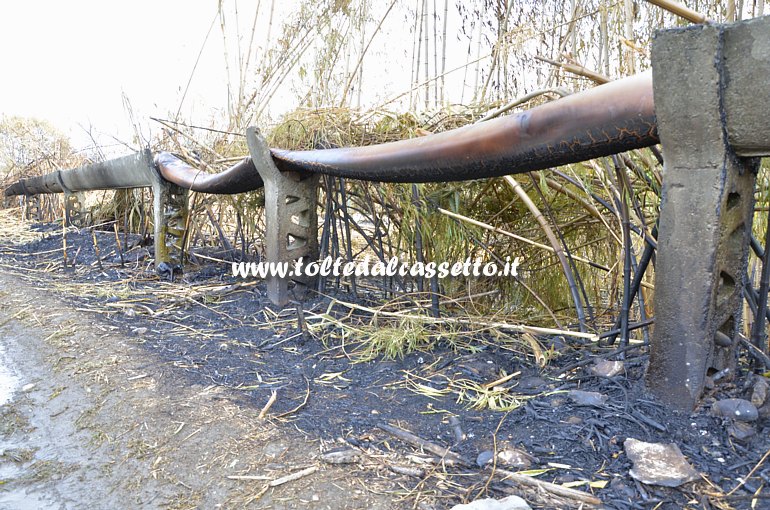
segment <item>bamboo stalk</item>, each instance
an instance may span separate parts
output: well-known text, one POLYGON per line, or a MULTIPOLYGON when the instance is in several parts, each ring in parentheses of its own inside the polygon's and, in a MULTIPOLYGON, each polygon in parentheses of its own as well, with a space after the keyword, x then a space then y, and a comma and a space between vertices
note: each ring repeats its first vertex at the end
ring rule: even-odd
MULTIPOLYGON (((630 293, 633 295, 638 292, 645 272, 655 252, 655 247, 653 244, 647 243, 639 262, 630 287, 630 293)), ((608 344, 610 345, 614 344, 617 334, 609 335, 608 344)), ((616 330, 620 328, 620 317, 617 318, 614 328, 616 330)), ((653 236, 657 237, 657 226, 655 226, 652 231, 653 236)))
MULTIPOLYGON (((548 186, 555 191, 563 194, 575 202, 579 203, 591 216, 602 221, 602 216, 598 209, 584 198, 577 193, 551 178, 546 178, 545 181, 548 186)), ((612 235, 617 239, 613 232, 612 235)))
POLYGON ((542 61, 565 70, 566 71, 576 75, 585 77, 593 81, 598 84, 604 84, 612 81, 612 79, 600 73, 591 70, 581 65, 570 63, 559 62, 536 54, 535 59, 542 61))
MULTIPOLYGON (((632 301, 635 296, 638 302, 639 320, 644 323, 648 320, 647 308, 648 302, 644 291, 640 286, 636 292, 632 292, 632 301)), ((631 245, 631 256, 632 268, 634 275, 639 271, 639 266, 634 253, 633 245, 631 245)), ((650 335, 649 328, 645 327, 642 329, 643 341, 648 344, 650 343, 650 335)))
MULTIPOLYGON (((362 58, 366 51, 366 23, 367 9, 369 2, 366 0, 361 0, 361 23, 360 27, 361 33, 360 45, 362 58)), ((356 104, 356 108, 360 108, 361 104, 361 97, 363 86, 363 64, 358 67, 358 83, 356 104)))
POLYGON ((538 488, 559 496, 580 501, 589 504, 598 506, 602 504, 601 500, 591 494, 537 479, 531 476, 523 475, 499 468, 495 468, 494 473, 503 477, 503 480, 509 480, 515 483, 538 488))
POLYGON ((299 479, 314 473, 318 470, 318 466, 312 466, 299 471, 285 476, 272 481, 268 483, 268 487, 276 487, 299 479))
MULTIPOLYGON (((647 2, 663 9, 687 20, 697 24, 704 24, 713 23, 713 21, 709 19, 704 15, 690 8, 679 2, 672 0, 647 0, 647 2)), ((760 4, 764 2, 764 0, 760 0, 760 4)))
MULTIPOLYGON (((437 74, 438 70, 438 49, 437 40, 438 42, 437 33, 437 1, 433 0, 433 52, 434 74, 437 74)), ((434 80, 433 84, 434 86, 434 108, 437 108, 439 103, 439 80, 434 80)))
POLYGON ((267 413, 277 399, 277 391, 273 390, 270 397, 265 405, 261 410, 258 415, 258 419, 263 420, 267 413))
MULTIPOLYGON (((461 221, 465 222, 520 241, 535 247, 548 251, 556 254, 556 250, 552 247, 529 239, 477 220, 447 210, 442 208, 437 208, 438 212, 461 221)), ((590 265, 590 266, 604 271, 609 272, 610 268, 573 254, 572 258, 577 261, 590 265)))
POLYGON ((767 312, 768 296, 768 292, 770 289, 770 248, 770 217, 766 227, 765 247, 762 259, 762 266, 759 291, 759 298, 757 304, 757 310, 754 323, 752 327, 751 338, 752 344, 760 349, 765 353, 769 351, 765 343, 766 337, 765 320, 765 316, 767 312))
POLYGON ((116 243, 116 249, 119 255, 121 266, 121 267, 125 267, 125 262, 122 248, 119 236, 118 230, 117 223, 113 224, 116 243))
POLYGON ((561 265, 569 286, 578 319, 580 331, 585 332, 586 330, 584 309, 571 268, 562 248, 549 224, 543 215, 518 182, 512 176, 505 176, 504 179, 513 189, 535 218, 548 239, 561 265))
POLYGON ((445 80, 446 58, 446 47, 447 25, 449 5, 449 0, 445 0, 444 7, 444 13, 442 35, 442 55, 440 87, 440 99, 442 106, 445 101, 444 97, 445 89, 445 80))
POLYGON ((437 318, 380 310, 365 306, 335 299, 330 302, 329 309, 336 303, 352 310, 357 310, 377 316, 420 321, 427 323, 440 325, 453 324, 468 326, 478 326, 493 329, 497 329, 519 333, 526 332, 543 335, 559 335, 585 339, 594 342, 598 340, 599 336, 593 333, 571 331, 562 329, 548 328, 519 324, 513 324, 474 318, 446 317, 437 318))
POLYGON ((429 71, 429 39, 428 32, 429 26, 427 9, 428 11, 428 0, 423 0, 422 20, 423 24, 424 42, 424 70, 425 90, 424 105, 426 112, 429 107, 429 94, 430 90, 429 79, 430 76, 429 71))
MULTIPOLYGON (((349 261, 353 262, 352 243, 350 221, 350 216, 347 210, 346 181, 344 177, 339 179, 340 203, 340 209, 343 214, 341 220, 344 224, 344 231, 347 239, 346 250, 346 254, 349 261)), ((354 296, 358 296, 355 273, 349 276, 351 284, 351 290, 354 296)))
POLYGON ((469 468, 472 464, 469 460, 450 450, 434 443, 423 439, 405 430, 386 423, 378 423, 377 427, 384 431, 405 442, 434 454, 444 459, 452 461, 469 468))
POLYGON ((487 114, 483 117, 477 120, 475 123, 483 122, 499 116, 518 106, 527 102, 541 95, 549 93, 553 93, 558 95, 564 97, 570 94, 570 92, 561 88, 547 88, 543 89, 537 90, 515 99, 503 106, 487 114))
MULTIPOLYGON (((321 238, 319 245, 319 256, 322 261, 329 254, 330 236, 333 203, 331 195, 331 190, 334 177, 323 175, 323 187, 325 195, 324 212, 324 218, 322 224, 321 238)), ((326 279, 325 275, 319 275, 317 283, 317 290, 324 293, 326 279)))
MULTIPOLYGON (((634 21, 634 10, 635 8, 633 0, 624 0, 624 5, 625 17, 624 21, 625 31, 625 39, 632 42, 634 39, 633 25, 634 21)), ((630 48, 626 49, 627 70, 629 74, 636 74, 636 65, 635 52, 630 48)))
MULTIPOLYGON (((419 204, 419 194, 418 185, 413 183, 411 188, 412 190, 412 196, 413 204, 417 209, 417 215, 415 222, 414 248, 417 261, 420 265, 424 264, 424 255, 421 228, 421 223, 419 215, 420 211, 419 204)), ((424 290, 424 283, 422 277, 416 277, 416 281, 418 292, 422 293, 424 290)))
POLYGON ((226 81, 227 101, 228 117, 231 119, 235 118, 234 106, 232 91, 230 67, 227 38, 227 33, 225 20, 225 16, 223 8, 223 1, 219 0, 218 5, 218 9, 219 21, 222 38, 222 47, 226 81))
POLYGON ((66 224, 66 215, 63 215, 62 220, 62 237, 63 265, 65 269, 68 265, 67 244, 67 238, 66 233, 67 229, 66 224))
POLYGON ((265 37, 264 51, 262 55, 262 58, 258 67, 261 69, 265 67, 268 53, 267 49, 270 47, 271 38, 272 34, 272 29, 274 21, 274 11, 276 0, 271 0, 271 3, 268 21, 268 25, 265 37))
POLYGON ((545 211, 548 215, 550 222, 554 225, 555 233, 558 234, 559 246, 563 248, 571 270, 571 274, 574 276, 584 300, 589 318, 593 325, 595 320, 592 307, 579 270, 576 265, 566 240, 562 232, 563 228, 575 221, 581 221, 583 217, 571 221, 562 226, 558 224, 557 220, 554 216, 549 204, 532 172, 526 174, 530 177, 533 187, 537 192, 545 208, 545 211))
MULTIPOLYGON (((409 94, 409 109, 413 111, 415 107, 414 96, 417 89, 417 85, 419 78, 419 68, 420 64, 419 55, 421 47, 421 33, 418 32, 419 8, 421 4, 421 0, 416 0, 413 32, 414 36, 412 48, 412 62, 410 75, 411 81, 411 86, 409 91, 406 92, 409 94)), ((421 31, 421 25, 419 25, 420 29, 421 31)))
POLYGON ((93 244, 95 253, 96 260, 99 270, 103 272, 103 267, 101 259, 100 251, 95 230, 91 230, 93 244))
POLYGON ((620 203, 623 239, 623 292, 621 309, 620 314, 620 348, 628 346, 629 336, 629 319, 631 296, 631 254, 630 223, 627 196, 630 191, 626 186, 626 181, 621 174, 622 171, 617 157, 613 157, 614 165, 620 188, 620 203))
POLYGON ((600 63, 603 62, 604 66, 604 75, 610 75, 610 51, 608 33, 608 14, 606 5, 602 5, 600 8, 600 47, 604 50, 600 54, 600 63))
POLYGON ((363 60, 372 42, 382 26, 382 25, 396 3, 397 0, 393 0, 372 34, 366 46, 363 50, 352 73, 351 73, 343 91, 343 95, 339 105, 344 105, 346 101, 348 91, 352 84, 352 82, 356 75, 359 69, 363 64, 363 60))

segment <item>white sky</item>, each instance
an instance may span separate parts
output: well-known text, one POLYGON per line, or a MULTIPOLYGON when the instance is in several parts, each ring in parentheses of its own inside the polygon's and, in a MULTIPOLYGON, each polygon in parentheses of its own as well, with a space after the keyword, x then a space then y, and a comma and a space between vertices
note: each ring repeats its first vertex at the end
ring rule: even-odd
MULTIPOLYGON (((92 126, 102 132, 124 137, 130 124, 123 106, 123 93, 127 96, 138 116, 161 115, 176 108, 204 38, 216 13, 216 3, 178 0, 134 0, 126 2, 85 0, 26 0, 22 1, 4 1, 0 7, 0 114, 44 118, 76 139, 85 139, 85 130, 92 126)), ((223 80, 202 79, 195 82, 195 101, 203 97, 213 104, 223 103, 223 80)), ((213 33, 208 42, 203 71, 212 76, 223 76, 221 56, 217 65, 213 57, 221 54, 221 38, 213 33)))
MULTIPOLYGON (((150 115, 164 118, 176 111, 207 33, 214 22, 181 112, 181 117, 196 124, 209 125, 213 119, 221 118, 227 106, 224 46, 215 1, 183 0, 135 0, 118 2, 113 0, 4 0, 0 6, 0 115, 44 118, 71 137, 76 147, 91 145, 87 132, 90 128, 102 144, 110 143, 112 135, 129 143, 134 132, 122 98, 127 96, 145 137, 160 127, 147 119, 150 115)), ((413 20, 399 2, 369 49, 365 63, 365 105, 377 104, 378 100, 410 89, 413 20)), ((241 47, 246 47, 256 0, 224 0, 227 14, 227 43, 231 62, 235 61, 237 35, 233 12, 236 1, 239 10, 241 47)), ((457 10, 451 0, 448 33, 448 70, 467 61, 468 41, 458 41, 457 10)), ((295 108, 297 90, 288 85, 270 104, 274 114, 295 108)), ((271 40, 280 36, 281 11, 294 11, 299 0, 275 0, 276 12, 271 40)), ((264 47, 270 1, 262 0, 256 43, 258 53, 264 47)), ((373 2, 368 32, 372 31, 390 2, 373 2)), ((461 88, 463 75, 462 71, 447 77, 447 87, 461 88)), ((117 146, 116 151, 125 153, 125 148, 117 146)))

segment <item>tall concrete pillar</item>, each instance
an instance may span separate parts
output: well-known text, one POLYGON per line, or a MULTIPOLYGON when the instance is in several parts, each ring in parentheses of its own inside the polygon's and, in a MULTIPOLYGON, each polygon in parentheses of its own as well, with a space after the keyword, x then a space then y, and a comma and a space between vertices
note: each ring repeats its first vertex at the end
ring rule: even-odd
POLYGON ((685 410, 692 409, 703 390, 706 375, 725 369, 735 370, 737 337, 741 324, 741 303, 754 203, 754 184, 759 160, 738 157, 728 138, 724 94, 730 79, 725 66, 725 26, 695 26, 659 33, 653 42, 652 53, 655 108, 665 163, 664 170, 655 287, 655 328, 652 338, 650 366, 647 378, 648 387, 671 406, 685 410))
MULTIPOLYGON (((291 270, 297 260, 302 259, 305 265, 318 259, 319 253, 318 238, 317 199, 319 183, 319 174, 288 172, 281 173, 274 163, 267 144, 256 128, 251 127, 247 129, 247 142, 253 162, 264 182, 265 197, 266 247, 266 263, 287 264, 291 270)), ((289 302, 288 289, 291 281, 295 282, 295 292, 302 294, 309 288, 313 287, 317 278, 303 275, 291 275, 286 277, 268 276, 267 283, 268 297, 275 305, 282 306, 289 302)))

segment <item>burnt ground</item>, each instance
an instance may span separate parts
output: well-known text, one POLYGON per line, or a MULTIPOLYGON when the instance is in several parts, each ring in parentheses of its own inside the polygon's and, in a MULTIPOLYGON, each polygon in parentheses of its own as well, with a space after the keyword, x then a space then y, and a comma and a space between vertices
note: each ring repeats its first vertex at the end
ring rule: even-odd
MULTIPOLYGON (((445 508, 483 496, 521 495, 535 508, 578 508, 580 501, 505 481, 500 471, 545 470, 537 478, 595 494, 606 508, 770 508, 765 489, 770 471, 763 457, 770 449, 769 423, 763 412, 750 437, 738 440, 728 432, 731 424, 709 412, 715 399, 733 397, 750 398, 751 386, 742 373, 733 382, 720 380, 693 413, 670 412, 644 391, 643 378, 647 358, 645 346, 627 351, 623 373, 610 378, 593 375, 589 368, 594 357, 609 358, 614 351, 568 337, 537 338, 544 352, 555 353, 542 369, 524 340, 468 331, 462 342, 439 340, 401 358, 363 360, 358 338, 345 335, 345 325, 366 324, 371 316, 361 309, 349 309, 328 296, 316 296, 301 305, 308 331, 300 330, 296 305, 279 310, 268 303, 262 282, 232 278, 229 265, 198 258, 176 282, 161 282, 153 273, 147 248, 137 246, 124 254, 124 265, 116 255, 113 233, 96 232, 103 266, 98 267, 90 230, 67 233, 68 267, 63 267, 61 226, 36 225, 39 239, 18 244, 0 238, 0 270, 28 286, 30 293, 43 293, 90 321, 120 333, 140 347, 150 366, 162 367, 167 379, 162 391, 174 393, 174 388, 217 388, 217 397, 253 420, 261 413, 285 435, 318 445, 305 452, 304 463, 355 481, 356 486, 391 501, 381 508, 445 508), (648 442, 675 443, 702 478, 674 488, 638 483, 628 474, 632 466, 622 446, 628 437, 648 442), (443 459, 387 433, 382 424, 396 426, 452 452, 443 459), (477 410, 471 397, 498 395, 502 403, 520 403, 514 410, 477 410), (608 398, 593 405, 576 405, 567 392, 574 389, 597 392, 608 398), (487 451, 506 452, 513 461, 497 456, 495 468, 476 466, 477 457, 487 451), (321 454, 340 452, 350 463, 330 464, 321 454)), ((369 508, 372 502, 303 500, 296 507, 369 508)), ((289 497, 282 506, 267 493, 247 501, 256 508, 293 508, 289 497)), ((339 301, 363 302, 348 295, 338 295, 339 301)), ((138 239, 120 237, 130 248, 138 239)), ((254 445, 245 441, 237 447, 246 450, 254 445)))

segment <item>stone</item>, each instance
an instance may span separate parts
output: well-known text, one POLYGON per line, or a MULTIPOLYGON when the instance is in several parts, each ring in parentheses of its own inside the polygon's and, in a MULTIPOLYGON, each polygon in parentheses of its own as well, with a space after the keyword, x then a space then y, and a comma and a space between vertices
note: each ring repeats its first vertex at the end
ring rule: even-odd
POLYGON ((608 401, 608 396, 597 392, 584 391, 580 390, 570 390, 568 394, 571 400, 578 406, 587 406, 600 407, 608 401))
POLYGON ((757 431, 755 426, 751 423, 739 421, 733 421, 727 428, 729 434, 735 439, 739 441, 744 441, 754 436, 757 431))
POLYGON ((580 425, 584 422, 582 418, 578 416, 572 415, 565 419, 564 422, 571 425, 580 425))
POLYGON ((525 470, 531 467, 533 459, 527 452, 514 448, 507 448, 498 452, 498 460, 499 464, 508 467, 525 470))
POLYGON ((483 451, 477 456, 476 463, 479 467, 483 467, 488 464, 492 463, 494 457, 494 453, 490 450, 485 450, 487 451, 483 451))
POLYGON ((770 384, 765 377, 759 376, 755 378, 752 389, 751 402, 754 406, 758 408, 764 405, 767 400, 768 391, 770 388, 770 384))
POLYGON ((358 461, 360 454, 358 450, 351 448, 343 448, 324 453, 320 456, 321 460, 329 464, 351 464, 358 461))
POLYGON ((624 368, 624 363, 621 361, 613 361, 603 360, 595 363, 591 368, 591 372, 595 375, 608 378, 616 376, 623 372, 624 368))
POLYGON ((488 498, 476 500, 470 503, 456 505, 450 510, 531 510, 531 508, 525 500, 515 495, 512 495, 499 500, 488 498))
MULTIPOLYGON (((320 173, 302 175, 296 172, 282 172, 275 166, 270 150, 262 136, 256 128, 248 127, 246 135, 247 143, 253 163, 264 182, 265 204, 264 210, 266 262, 295 264, 299 260, 303 260, 305 264, 318 259, 319 250, 318 237, 317 200, 320 173)), ((316 277, 304 274, 291 277, 281 277, 269 274, 266 282, 268 299, 277 306, 285 306, 289 301, 288 287, 290 279, 295 282, 294 292, 301 298, 304 293, 315 285, 316 277)))
POLYGON ((670 487, 677 487, 685 483, 699 479, 699 474, 688 462, 676 444, 649 443, 629 438, 624 443, 625 453, 634 465, 629 472, 630 476, 642 483, 670 487))
POLYGON ((731 398, 717 401, 712 406, 712 413, 716 416, 724 417, 746 422, 752 422, 757 420, 759 416, 758 409, 750 402, 743 399, 731 398))

